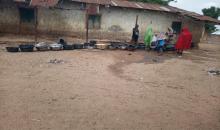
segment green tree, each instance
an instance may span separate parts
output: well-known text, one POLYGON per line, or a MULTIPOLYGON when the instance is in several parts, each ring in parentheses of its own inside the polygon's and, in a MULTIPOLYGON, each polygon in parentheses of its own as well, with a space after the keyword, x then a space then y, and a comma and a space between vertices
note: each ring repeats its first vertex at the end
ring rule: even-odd
MULTIPOLYGON (((215 7, 211 6, 213 7, 203 9, 202 11, 205 16, 207 16, 211 17, 215 19, 219 19, 218 18, 220 15, 220 8, 215 7)), ((216 27, 212 24, 207 23, 205 26, 206 30, 208 33, 212 33, 218 31, 216 27)))
POLYGON ((128 0, 130 1, 143 2, 148 3, 152 3, 164 5, 168 5, 170 2, 175 1, 177 0, 128 0))

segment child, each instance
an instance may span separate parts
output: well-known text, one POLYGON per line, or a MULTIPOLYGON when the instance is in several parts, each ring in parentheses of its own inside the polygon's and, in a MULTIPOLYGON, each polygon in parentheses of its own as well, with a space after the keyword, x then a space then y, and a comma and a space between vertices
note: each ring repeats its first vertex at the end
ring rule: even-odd
POLYGON ((166 39, 164 33, 160 33, 160 35, 158 37, 158 43, 156 49, 157 52, 161 54, 162 54, 164 50, 165 40, 166 39))
POLYGON ((150 49, 155 49, 156 48, 158 43, 157 34, 155 34, 152 39, 151 46, 150 44, 150 49))

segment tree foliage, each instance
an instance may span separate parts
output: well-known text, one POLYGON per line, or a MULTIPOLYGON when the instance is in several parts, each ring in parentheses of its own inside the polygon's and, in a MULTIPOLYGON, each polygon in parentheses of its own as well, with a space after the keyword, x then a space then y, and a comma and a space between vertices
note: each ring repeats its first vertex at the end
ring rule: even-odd
POLYGON ((175 1, 177 0, 128 0, 130 1, 143 2, 148 3, 152 3, 164 5, 168 5, 170 2, 175 1))
MULTIPOLYGON (((205 16, 207 16, 211 17, 215 19, 219 19, 218 18, 220 15, 220 8, 215 7, 211 6, 213 7, 203 9, 202 11, 205 16)), ((212 24, 206 24, 205 27, 206 27, 206 31, 209 33, 212 33, 218 31, 216 27, 212 24)))

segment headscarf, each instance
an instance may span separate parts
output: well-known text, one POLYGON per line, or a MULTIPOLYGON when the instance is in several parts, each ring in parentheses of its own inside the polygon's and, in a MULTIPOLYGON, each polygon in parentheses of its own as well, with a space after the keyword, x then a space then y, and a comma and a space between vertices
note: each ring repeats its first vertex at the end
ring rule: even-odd
POLYGON ((145 36, 144 37, 144 41, 145 45, 149 47, 151 44, 153 37, 153 31, 152 27, 149 26, 146 30, 145 36))
POLYGON ((191 47, 192 37, 192 35, 187 27, 184 27, 182 30, 182 31, 179 36, 177 42, 175 46, 176 49, 182 49, 180 50, 189 49, 191 47))

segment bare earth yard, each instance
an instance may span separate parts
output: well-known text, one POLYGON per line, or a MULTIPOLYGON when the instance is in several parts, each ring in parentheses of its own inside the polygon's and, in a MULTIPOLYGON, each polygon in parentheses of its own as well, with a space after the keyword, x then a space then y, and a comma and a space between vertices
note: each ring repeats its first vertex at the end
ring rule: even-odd
POLYGON ((200 49, 187 51, 181 59, 174 54, 169 53, 159 56, 153 52, 137 51, 133 52, 123 51, 81 50, 52 52, 14 53, 9 53, 4 50, 5 45, 0 45, 0 130, 220 130, 220 77, 209 75, 207 71, 211 68, 215 68, 220 69, 220 45, 203 44, 200 49), (49 61, 56 59, 63 62, 55 64, 49 61))

